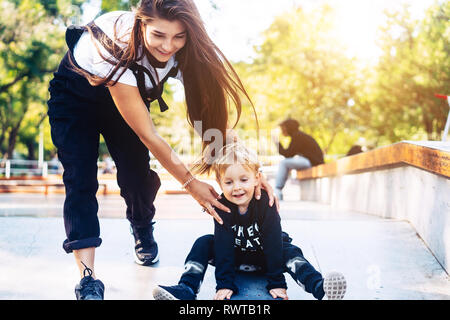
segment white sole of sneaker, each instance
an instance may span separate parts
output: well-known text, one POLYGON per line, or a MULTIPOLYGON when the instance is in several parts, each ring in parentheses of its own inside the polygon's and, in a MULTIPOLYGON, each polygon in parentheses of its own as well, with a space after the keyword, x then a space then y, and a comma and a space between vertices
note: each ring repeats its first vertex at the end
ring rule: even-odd
POLYGON ((135 262, 136 263, 140 265, 150 265, 154 264, 159 261, 159 251, 156 257, 149 263, 150 262, 143 262, 140 260, 139 259, 136 254, 135 250, 133 250, 133 254, 135 262))
POLYGON ((328 299, 329 300, 342 300, 346 292, 347 287, 347 283, 345 278, 343 274, 338 272, 330 272, 325 276, 323 284, 323 288, 328 299))
POLYGON ((179 300, 174 296, 164 289, 158 286, 153 289, 152 293, 155 300, 179 300))

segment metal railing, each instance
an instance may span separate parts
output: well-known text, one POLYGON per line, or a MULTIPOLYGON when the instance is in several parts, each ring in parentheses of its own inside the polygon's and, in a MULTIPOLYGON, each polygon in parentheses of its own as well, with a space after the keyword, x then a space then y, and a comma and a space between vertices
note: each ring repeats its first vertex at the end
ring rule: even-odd
MULTIPOLYGON (((61 175, 63 172, 63 167, 60 161, 56 160, 46 161, 33 160, 11 159, 6 160, 0 160, 0 177, 5 177, 3 178, 9 179, 12 177, 39 177, 46 178, 50 175, 61 175)), ((98 161, 97 164, 99 173, 103 173, 103 171, 106 166, 105 161, 98 161)), ((115 166, 113 169, 115 170, 115 166)))
MULTIPOLYGON (((44 161, 33 160, 11 159, 0 160, 0 175, 8 179, 12 177, 23 176, 33 176, 46 177, 50 174, 62 174, 63 170, 62 164, 58 160, 44 161)), ((277 165, 280 160, 281 156, 267 156, 260 159, 263 166, 268 167, 277 165)), ((150 165, 151 168, 157 171, 165 171, 165 170, 156 159, 152 158, 150 165)), ((105 161, 98 161, 97 165, 100 173, 104 167, 105 169, 105 161)), ((190 157, 180 157, 184 163, 189 163, 194 158, 190 157)))
MULTIPOLYGON (((56 174, 61 175, 63 172, 63 168, 61 162, 57 160, 46 161, 14 159, 9 159, 5 160, 0 160, 0 176, 9 179, 12 177, 41 177, 45 178, 49 175, 56 174)), ((263 171, 268 173, 274 171, 280 160, 285 158, 279 155, 273 156, 263 156, 259 157, 262 166, 264 170, 263 171)), ((151 169, 161 173, 167 172, 156 159, 152 156, 150 164, 151 169)), ((195 158, 186 156, 180 156, 181 161, 186 164, 190 163, 195 158)), ((99 170, 99 174, 102 173, 106 165, 105 161, 98 161, 97 164, 99 170)), ((115 173, 115 165, 113 170, 115 173)))
POLYGON ((0 176, 4 176, 6 178, 10 178, 13 176, 37 176, 46 177, 50 174, 60 174, 62 171, 62 166, 60 162, 50 161, 39 162, 38 160, 28 160, 16 159, 8 160, 10 159, 0 161, 0 176))

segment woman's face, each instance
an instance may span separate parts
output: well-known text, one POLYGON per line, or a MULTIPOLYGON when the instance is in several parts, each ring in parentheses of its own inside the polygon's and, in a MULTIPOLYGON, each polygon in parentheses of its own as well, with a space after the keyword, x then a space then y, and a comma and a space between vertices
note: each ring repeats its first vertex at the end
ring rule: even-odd
POLYGON ((183 23, 177 20, 171 21, 159 18, 156 18, 144 26, 144 38, 146 47, 153 56, 160 62, 166 62, 178 51, 183 48, 186 42, 187 36, 186 28, 183 23))

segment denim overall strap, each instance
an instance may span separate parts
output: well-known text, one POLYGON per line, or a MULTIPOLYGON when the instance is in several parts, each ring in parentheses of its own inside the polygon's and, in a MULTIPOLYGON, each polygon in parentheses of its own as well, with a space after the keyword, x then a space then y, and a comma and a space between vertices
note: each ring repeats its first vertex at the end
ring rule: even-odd
POLYGON ((86 29, 84 26, 78 26, 72 25, 67 28, 65 35, 65 39, 69 49, 72 54, 73 54, 73 50, 75 45, 78 41, 83 33, 86 29))
MULTIPOLYGON (((138 64, 134 60, 128 68, 132 71, 136 79, 139 91, 142 99, 145 105, 149 108, 151 102, 158 99, 161 113, 169 109, 162 97, 163 90, 164 84, 169 77, 175 77, 178 72, 178 67, 174 66, 158 85, 149 70, 143 66, 138 64), (151 90, 147 90, 145 84, 145 73, 149 78, 153 87, 151 90)), ((88 25, 92 31, 95 38, 98 39, 101 37, 107 42, 107 48, 105 48, 112 56, 118 60, 122 59, 123 53, 122 49, 118 52, 113 52, 110 48, 115 44, 92 20, 88 25)))

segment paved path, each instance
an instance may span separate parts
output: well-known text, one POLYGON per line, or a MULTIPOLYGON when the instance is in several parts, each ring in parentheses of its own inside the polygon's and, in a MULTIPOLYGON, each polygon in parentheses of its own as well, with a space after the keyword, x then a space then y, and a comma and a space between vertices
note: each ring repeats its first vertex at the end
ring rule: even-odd
MULTIPOLYGON (((384 219, 354 212, 336 211, 325 205, 298 201, 296 197, 298 193, 295 185, 291 185, 285 201, 281 205, 282 225, 314 266, 323 273, 333 270, 338 270, 344 273, 348 281, 348 292, 345 299, 450 299, 450 279, 408 222, 384 219)), ((64 197, 60 195, 45 196, 37 194, 0 194, 0 299, 74 299, 74 286, 79 279, 72 255, 65 254, 61 246, 65 236, 61 212, 64 197)), ((151 290, 157 284, 175 284, 181 274, 185 257, 195 239, 202 235, 213 231, 213 224, 209 216, 200 212, 198 204, 187 195, 168 195, 162 194, 157 197, 156 205, 157 209, 155 235, 160 247, 160 262, 152 267, 142 267, 134 264, 132 254, 132 239, 127 221, 123 219, 125 207, 122 199, 117 195, 99 196, 101 225, 103 244, 96 252, 96 274, 106 285, 105 299, 152 299, 151 290)), ((214 267, 209 267, 198 299, 211 299, 214 293, 214 267)), ((289 299, 309 300, 314 298, 305 292, 286 274, 289 299)))

